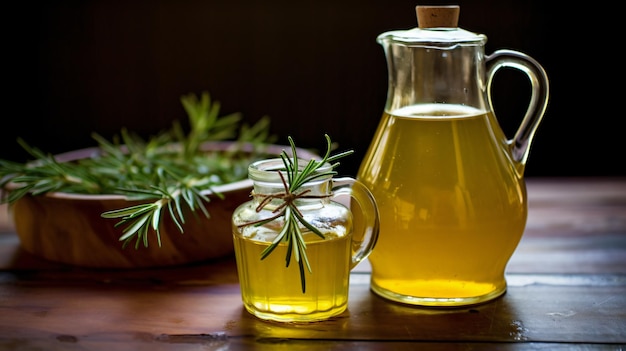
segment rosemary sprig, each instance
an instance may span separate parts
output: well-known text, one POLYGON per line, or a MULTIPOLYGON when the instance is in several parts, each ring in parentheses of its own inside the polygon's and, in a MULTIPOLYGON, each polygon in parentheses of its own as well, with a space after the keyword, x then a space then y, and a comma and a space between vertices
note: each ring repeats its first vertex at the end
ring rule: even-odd
POLYGON ((288 245, 286 257, 286 267, 289 267, 292 257, 299 265, 302 293, 306 292, 305 266, 308 272, 313 273, 306 253, 306 246, 301 225, 321 238, 325 239, 324 234, 313 225, 306 220, 296 204, 295 199, 311 197, 306 195, 308 190, 301 191, 301 187, 307 183, 319 178, 337 175, 335 169, 339 164, 336 160, 353 153, 353 149, 332 156, 330 155, 332 143, 330 138, 326 133, 327 148, 326 153, 320 161, 310 160, 303 169, 299 169, 299 161, 294 141, 289 135, 288 140, 291 147, 292 158, 283 150, 280 156, 286 169, 277 171, 282 181, 285 192, 280 194, 274 194, 270 197, 266 197, 257 208, 258 212, 274 198, 279 198, 283 200, 276 210, 278 214, 262 220, 243 224, 238 227, 244 227, 250 225, 260 226, 284 216, 283 226, 280 232, 270 245, 261 252, 261 261, 269 256, 282 241, 288 245), (330 168, 319 171, 320 167, 330 164, 330 168), (283 175, 283 170, 287 177, 286 181, 283 175))
POLYGON ((126 246, 134 239, 136 249, 141 244, 148 247, 150 233, 155 232, 159 247, 161 243, 159 230, 164 211, 168 211, 179 230, 183 232, 185 220, 183 213, 185 207, 194 212, 201 212, 208 218, 209 214, 204 205, 209 199, 203 192, 210 191, 219 196, 213 189, 214 186, 244 179, 247 175, 247 167, 253 161, 267 157, 265 147, 275 141, 275 136, 269 134, 269 117, 262 117, 254 126, 240 125, 241 116, 237 113, 219 117, 219 102, 213 101, 205 91, 199 99, 194 93, 181 97, 181 102, 189 118, 189 132, 185 133, 181 124, 175 120, 171 130, 163 132, 146 140, 124 129, 110 141, 95 133, 91 134, 98 144, 98 154, 92 157, 69 162, 62 162, 19 139, 18 143, 36 160, 25 164, 0 159, 0 188, 9 190, 1 193, 0 203, 13 203, 27 195, 40 195, 50 192, 62 192, 78 194, 114 194, 126 196, 130 200, 141 200, 147 203, 102 213, 103 218, 121 219, 115 226, 125 226, 119 240, 126 246), (208 153, 200 149, 205 141, 233 140, 237 141, 234 148, 221 152, 208 153), (243 149, 252 145, 252 152, 243 149))

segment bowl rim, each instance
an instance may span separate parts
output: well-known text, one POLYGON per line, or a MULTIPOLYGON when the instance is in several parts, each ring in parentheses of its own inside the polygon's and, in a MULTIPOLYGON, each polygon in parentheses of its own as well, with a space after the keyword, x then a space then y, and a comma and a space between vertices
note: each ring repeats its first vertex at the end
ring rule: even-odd
MULTIPOLYGON (((118 194, 83 194, 63 192, 48 192, 40 195, 50 198, 74 200, 98 200, 102 201, 113 200, 120 200, 131 201, 127 196, 118 194)), ((253 186, 253 182, 248 176, 248 178, 233 182, 217 185, 212 187, 213 190, 207 189, 200 192, 204 195, 208 196, 217 193, 223 194, 234 191, 242 190, 253 186)), ((100 147, 95 146, 72 150, 54 155, 55 159, 60 162, 71 162, 100 152, 100 147)), ((238 143, 235 141, 207 141, 201 144, 200 149, 207 151, 213 150, 224 151, 238 143)), ((284 150, 291 156, 291 146, 280 144, 265 144, 268 154, 274 153, 277 155, 284 150)), ((297 152, 300 157, 319 159, 318 155, 311 151, 303 148, 296 147, 297 152)), ((249 150, 254 146, 250 143, 239 143, 242 151, 249 150)), ((10 182, 4 186, 9 191, 18 186, 16 183, 10 182)))

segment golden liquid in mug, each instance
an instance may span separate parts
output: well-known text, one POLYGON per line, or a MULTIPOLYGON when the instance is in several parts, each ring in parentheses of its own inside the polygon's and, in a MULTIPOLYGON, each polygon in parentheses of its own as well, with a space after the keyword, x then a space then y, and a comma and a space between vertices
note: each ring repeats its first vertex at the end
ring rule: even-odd
POLYGON ((525 185, 508 155, 506 140, 493 115, 460 105, 427 104, 412 106, 383 115, 379 129, 359 171, 358 178, 368 186, 378 203, 380 214, 380 233, 376 247, 369 257, 372 267, 372 290, 383 297, 403 303, 431 306, 460 306, 488 301, 504 293, 506 289, 504 270, 520 240, 526 224, 527 210, 525 185))
POLYGON ((311 274, 307 271, 305 265, 306 293, 302 292, 299 266, 292 255, 290 265, 286 267, 287 244, 282 243, 268 256, 261 261, 261 252, 273 241, 273 235, 263 239, 243 236, 235 231, 234 236, 235 250, 243 303, 248 312, 260 318, 285 322, 308 322, 326 319, 341 313, 347 309, 350 264, 351 260, 351 234, 324 233, 327 239, 322 239, 310 232, 304 234, 307 248, 306 252, 311 268, 311 274))

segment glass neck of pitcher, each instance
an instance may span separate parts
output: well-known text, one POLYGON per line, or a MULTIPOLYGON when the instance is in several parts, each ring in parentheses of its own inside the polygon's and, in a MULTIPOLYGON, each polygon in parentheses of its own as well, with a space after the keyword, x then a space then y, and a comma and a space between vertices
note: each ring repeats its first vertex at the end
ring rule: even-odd
MULTIPOLYGON (((395 110, 408 106, 418 104, 456 104, 483 109, 487 106, 485 71, 484 42, 487 38, 479 35, 469 36, 469 39, 456 41, 452 40, 419 39, 410 40, 396 35, 389 34, 379 36, 378 41, 384 48, 388 69, 388 77, 389 83, 386 110, 395 110)), ((436 35, 440 33, 445 33, 453 38, 454 30, 439 31, 433 30, 419 30, 419 35, 436 35)))

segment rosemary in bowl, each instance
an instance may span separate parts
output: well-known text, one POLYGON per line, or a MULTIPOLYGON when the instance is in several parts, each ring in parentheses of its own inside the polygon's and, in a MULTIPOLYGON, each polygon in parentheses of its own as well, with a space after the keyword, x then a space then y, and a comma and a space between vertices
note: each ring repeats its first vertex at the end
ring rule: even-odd
POLYGON ((145 139, 125 129, 110 141, 94 133, 98 146, 52 156, 21 140, 17 141, 35 158, 32 162, 20 163, 0 159, 0 202, 9 204, 21 244, 27 251, 51 260, 88 266, 127 267, 168 265, 218 257, 233 252, 229 215, 237 204, 247 199, 252 185, 246 178, 248 165, 252 162, 281 152, 284 146, 273 144, 276 138, 269 133, 269 117, 263 117, 254 125, 241 124, 241 114, 219 115, 219 102, 212 101, 206 92, 199 97, 191 93, 180 98, 189 119, 189 131, 185 132, 181 123, 175 120, 171 129, 145 139), (121 250, 130 244, 138 250, 121 250))

